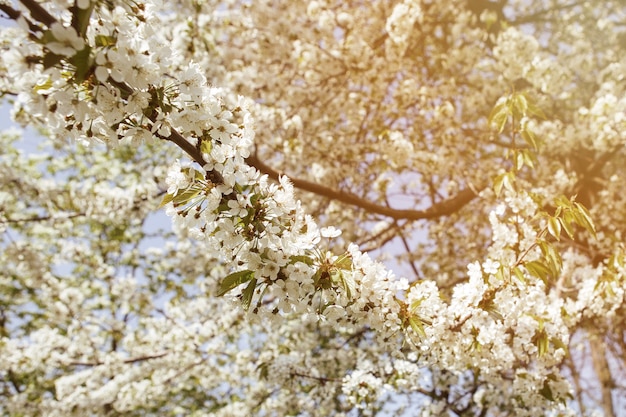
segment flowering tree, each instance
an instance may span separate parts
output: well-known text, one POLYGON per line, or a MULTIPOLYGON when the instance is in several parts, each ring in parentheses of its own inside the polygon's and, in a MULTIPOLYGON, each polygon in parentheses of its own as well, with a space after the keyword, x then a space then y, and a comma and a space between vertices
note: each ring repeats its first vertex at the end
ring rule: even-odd
POLYGON ((330 1, 203 1, 149 2, 26 0, 0 3, 0 9, 14 24, 1 28, 0 89, 18 122, 38 129, 47 139, 40 151, 24 153, 17 130, 2 133, 0 229, 2 236, 0 287, 0 409, 4 415, 224 415, 452 415, 456 416, 619 415, 624 408, 625 326, 623 233, 626 215, 623 193, 625 116, 623 43, 626 8, 619 0, 595 4, 576 0, 330 1), (160 227, 159 209, 171 216, 173 227, 160 227))

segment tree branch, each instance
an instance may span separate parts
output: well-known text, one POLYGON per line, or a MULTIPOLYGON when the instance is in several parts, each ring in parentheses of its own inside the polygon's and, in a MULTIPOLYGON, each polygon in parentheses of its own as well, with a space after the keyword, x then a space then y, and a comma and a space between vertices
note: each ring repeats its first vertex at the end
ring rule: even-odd
MULTIPOLYGON (((171 353, 170 351, 165 351, 160 353, 129 358, 122 361, 125 364, 131 364, 144 361, 161 358, 171 353)), ((101 361, 89 362, 84 362, 74 361, 69 363, 69 365, 76 366, 84 366, 88 367, 99 366, 105 363, 101 361)))
MULTIPOLYGON (((319 184, 296 178, 289 178, 295 187, 325 197, 342 202, 346 204, 358 207, 368 212, 387 216, 393 219, 398 220, 404 219, 409 220, 413 220, 432 219, 452 214, 458 211, 475 198, 481 187, 476 191, 470 188, 461 191, 455 196, 449 199, 433 205, 425 210, 395 209, 390 207, 378 205, 348 192, 344 192, 327 187, 319 184)), ((278 180, 279 176, 283 174, 275 170, 260 160, 256 154, 253 154, 245 160, 249 165, 254 167, 274 180, 278 180)))
POLYGON ((52 221, 72 219, 78 217, 83 216, 86 214, 81 212, 76 212, 78 213, 73 213, 63 216, 54 217, 53 215, 38 216, 27 218, 16 219, 12 219, 5 217, 6 220, 0 220, 0 224, 19 223, 37 222, 41 222, 50 220, 52 221))
MULTIPOLYGON (((336 190, 308 181, 295 178, 291 179, 295 187, 335 200, 358 207, 369 212, 379 214, 390 217, 396 220, 403 219, 411 220, 432 219, 451 214, 459 210, 476 197, 476 192, 472 189, 466 189, 449 199, 436 204, 425 210, 402 210, 378 205, 350 193, 336 190)), ((206 163, 202 157, 202 153, 172 127, 171 134, 167 137, 160 137, 174 143, 185 152, 194 160, 202 165, 206 163)), ((29 9, 31 15, 38 21, 48 26, 52 25, 56 20, 34 0, 21 0, 22 4, 29 9)), ((280 173, 260 161, 255 154, 246 159, 247 163, 273 179, 278 180, 280 173)), ((208 173, 209 179, 216 184, 224 183, 223 177, 214 170, 208 173)), ((125 87, 126 92, 132 92, 132 88, 122 83, 112 83, 119 88, 125 87)), ((155 123, 155 118, 150 119, 155 123)))
POLYGON ((56 19, 47 12, 40 4, 33 0, 20 0, 20 4, 21 3, 29 10, 32 17, 36 20, 50 28, 52 24, 56 22, 56 19))

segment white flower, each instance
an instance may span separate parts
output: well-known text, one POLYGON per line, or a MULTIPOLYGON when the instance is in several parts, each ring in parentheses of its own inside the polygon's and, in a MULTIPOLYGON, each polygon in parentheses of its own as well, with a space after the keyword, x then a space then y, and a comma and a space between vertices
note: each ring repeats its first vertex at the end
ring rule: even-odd
POLYGON ((476 262, 469 264, 467 267, 468 271, 468 275, 470 279, 481 279, 482 277, 482 272, 480 264, 477 262, 476 262))
POLYGON ((496 274, 500 266, 500 262, 489 259, 487 259, 482 265, 484 272, 488 274, 496 274))
POLYGON ((179 161, 177 160, 172 166, 168 172, 166 180, 168 187, 167 193, 171 195, 175 195, 180 189, 184 189, 189 186, 190 182, 188 177, 181 170, 181 166, 179 161))
POLYGON ((320 233, 322 237, 333 238, 340 236, 342 232, 331 225, 330 227, 324 227, 320 229, 320 233))
POLYGON ((84 47, 84 40, 79 36, 74 28, 70 26, 66 27, 57 22, 51 25, 51 32, 55 40, 46 44, 47 48, 52 52, 58 55, 69 56, 73 56, 78 51, 82 50, 84 47))

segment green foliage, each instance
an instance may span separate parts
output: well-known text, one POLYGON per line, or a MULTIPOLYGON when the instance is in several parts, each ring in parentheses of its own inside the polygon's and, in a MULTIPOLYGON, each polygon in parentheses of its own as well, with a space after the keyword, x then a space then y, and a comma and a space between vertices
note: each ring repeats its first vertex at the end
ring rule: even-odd
POLYGON ((514 191, 515 176, 513 172, 507 172, 497 175, 494 181, 493 188, 496 196, 500 196, 503 188, 504 188, 512 192, 514 191))
POLYGON ((81 84, 85 80, 92 70, 93 62, 93 58, 91 55, 91 47, 87 46, 70 58, 69 62, 74 65, 75 69, 74 74, 74 80, 77 84, 81 84))
MULTIPOLYGON (((496 104, 490 114, 488 120, 489 125, 494 127, 498 133, 503 133, 505 126, 510 120, 516 130, 526 131, 523 122, 520 126, 520 121, 525 117, 533 117, 545 118, 544 114, 540 108, 522 92, 515 92, 505 97, 501 97, 496 104)), ((530 146, 537 149, 535 136, 527 134, 529 138, 525 138, 530 146)))
POLYGON ((355 292, 356 285, 353 277, 351 273, 352 263, 351 257, 347 252, 332 261, 328 258, 318 257, 319 263, 318 268, 313 277, 314 284, 316 288, 322 290, 334 288, 335 289, 342 288, 347 296, 350 300, 355 292))
POLYGON ((163 198, 159 206, 160 209, 172 201, 175 207, 185 207, 192 204, 197 197, 202 197, 201 194, 206 191, 207 184, 202 174, 198 171, 188 167, 186 167, 181 169, 182 172, 189 177, 193 177, 193 181, 188 186, 188 187, 182 190, 177 190, 175 194, 166 193, 163 198))
POLYGON ((223 279, 220 285, 220 288, 217 293, 217 296, 222 296, 231 290, 247 282, 252 280, 254 277, 254 271, 248 270, 242 270, 230 274, 223 279))

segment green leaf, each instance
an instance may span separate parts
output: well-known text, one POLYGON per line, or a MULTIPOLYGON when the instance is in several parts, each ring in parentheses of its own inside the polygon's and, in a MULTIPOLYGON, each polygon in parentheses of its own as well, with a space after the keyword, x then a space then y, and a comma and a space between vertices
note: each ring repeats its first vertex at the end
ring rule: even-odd
POLYGON ((532 169, 534 169, 534 165, 535 159, 533 154, 528 150, 522 150, 521 153, 523 155, 523 159, 525 164, 526 165, 532 169))
POLYGON ((574 239, 574 231, 571 226, 571 222, 566 221, 564 218, 559 218, 560 223, 570 239, 574 239))
POLYGON ((499 196, 503 187, 510 191, 514 191, 513 185, 514 177, 512 172, 507 172, 496 176, 494 182, 493 189, 496 195, 499 196))
POLYGON ((413 331, 421 338, 425 338, 427 336, 426 335, 422 321, 420 320, 418 316, 414 315, 412 315, 409 319, 409 324, 413 331))
MULTIPOLYGON (((193 175, 194 179, 201 181, 205 179, 204 174, 197 170, 193 169, 193 175)), ((191 173, 192 168, 184 168, 183 171, 188 175, 190 171, 191 173)))
POLYGON ((201 142, 200 149, 202 153, 210 154, 210 153, 212 149, 212 142, 209 140, 201 140, 201 142))
POLYGON ((167 204, 173 200, 173 195, 166 193, 163 198, 159 206, 158 207, 159 209, 163 207, 167 204))
POLYGON ((513 268, 513 273, 517 278, 520 282, 524 283, 526 282, 523 271, 517 266, 513 268))
POLYGON ((179 206, 187 204, 189 201, 200 194, 200 190, 196 187, 191 187, 181 192, 179 192, 174 196, 173 196, 172 200, 175 206, 179 206))
POLYGON ((116 45, 116 41, 115 37, 102 34, 99 34, 95 36, 95 43, 97 47, 108 47, 116 45))
POLYGON ((549 348, 549 339, 547 334, 544 330, 540 330, 538 334, 536 336, 536 343, 538 350, 538 356, 541 357, 545 355, 548 352, 549 348))
POLYGON ((303 255, 291 255, 290 258, 289 264, 294 264, 298 262, 301 262, 309 266, 311 266, 314 264, 314 260, 307 256, 303 255))
POLYGON ((524 128, 524 129, 520 131, 522 137, 528 145, 529 146, 536 150, 538 149, 538 145, 536 135, 532 132, 524 128))
POLYGON ((552 338, 551 337, 550 342, 554 345, 555 349, 563 349, 566 353, 567 356, 568 354, 568 347, 564 342, 557 338, 552 338))
POLYGON ((515 119, 519 121, 521 119, 527 114, 528 105, 528 101, 525 95, 521 93, 515 93, 512 98, 512 114, 515 119))
POLYGON ((265 362, 264 362, 260 364, 259 364, 256 369, 259 373, 260 378, 263 379, 267 379, 267 378, 269 374, 269 363, 265 362))
POLYGON ((44 56, 43 63, 44 69, 48 69, 55 66, 56 65, 62 60, 62 56, 60 56, 50 52, 46 52, 44 56))
POLYGON ((84 37, 86 33, 87 29, 89 25, 91 15, 96 2, 91 0, 88 8, 82 9, 76 6, 71 7, 70 9, 73 15, 72 18, 72 27, 74 27, 76 31, 79 36, 84 37))
POLYGON ((312 278, 315 288, 318 289, 320 288, 320 281, 322 277, 322 273, 321 269, 317 269, 312 278))
POLYGON ((257 282, 257 278, 253 278, 246 287, 242 293, 242 305, 245 311, 249 310, 256 286, 257 282))
POLYGON ((495 178, 493 188, 494 192, 498 198, 500 196, 504 181, 504 174, 500 175, 499 175, 495 178))
POLYGON ((554 199, 555 204, 557 208, 566 209, 571 209, 572 205, 571 201, 564 196, 562 195, 561 195, 554 199))
POLYGON ((509 99, 500 98, 497 103, 493 109, 488 119, 488 123, 496 128, 499 134, 503 131, 509 116, 509 99))
POLYGON ((50 77, 43 83, 39 84, 39 83, 33 87, 34 92, 38 92, 42 90, 47 90, 51 88, 53 84, 52 80, 50 77))
POLYGON ((543 387, 539 390, 539 394, 546 399, 553 402, 555 401, 553 394, 549 385, 549 383, 547 379, 546 381, 544 381, 543 387))
POLYGON ((410 309, 413 313, 414 312, 418 309, 421 304, 423 300, 424 299, 415 299, 410 305, 410 309))
POLYGON ((341 271, 338 271, 340 275, 341 283, 343 287, 346 292, 347 299, 352 299, 354 294, 356 293, 356 284, 353 277, 352 273, 345 273, 341 271))
POLYGON ((558 240, 560 240, 561 226, 560 220, 554 217, 549 217, 548 222, 548 230, 550 234, 558 240))
POLYGON ((520 152, 516 152, 515 163, 515 169, 518 171, 522 169, 524 165, 524 157, 522 153, 520 152))
POLYGON ((575 209, 573 211, 577 224, 578 224, 584 228, 589 232, 596 238, 596 233, 595 226, 592 219, 590 214, 586 208, 581 204, 577 202, 574 202, 575 209))
POLYGON ((251 280, 254 276, 254 271, 250 270, 244 270, 236 272, 230 274, 221 282, 219 292, 218 290, 217 296, 221 296, 240 285, 251 280))
POLYGON ((550 270, 543 262, 539 261, 531 261, 524 264, 525 267, 530 274, 542 280, 546 285, 549 282, 550 270))
POLYGON ((333 265, 341 269, 346 270, 351 270, 352 268, 352 261, 351 256, 347 253, 345 253, 342 255, 333 262, 333 265))
POLYGON ((87 75, 91 68, 90 56, 91 52, 91 46, 87 46, 70 58, 70 63, 74 65, 76 69, 74 79, 76 83, 81 84, 85 80, 87 75))
POLYGON ((550 244, 544 240, 537 242, 543 254, 543 260, 542 264, 548 269, 550 276, 555 277, 559 276, 562 266, 562 260, 560 255, 554 246, 550 244))

